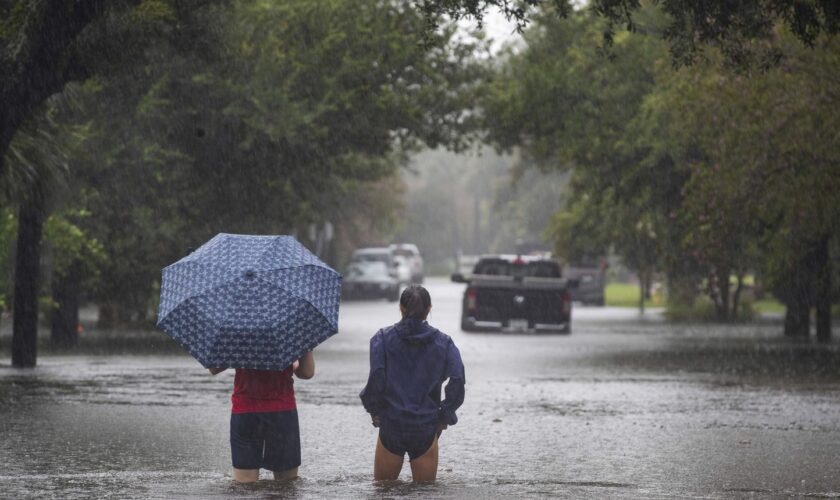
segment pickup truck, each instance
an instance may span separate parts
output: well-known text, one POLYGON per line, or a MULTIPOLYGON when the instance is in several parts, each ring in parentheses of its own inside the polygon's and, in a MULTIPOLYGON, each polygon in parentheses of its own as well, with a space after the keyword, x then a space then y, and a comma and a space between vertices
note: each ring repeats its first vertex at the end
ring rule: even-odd
POLYGON ((540 331, 551 331, 570 334, 572 300, 570 289, 576 283, 562 278, 560 264, 556 261, 540 257, 510 255, 482 256, 476 263, 469 280, 459 273, 452 274, 452 281, 468 285, 464 293, 462 305, 461 328, 465 331, 515 330, 540 331))

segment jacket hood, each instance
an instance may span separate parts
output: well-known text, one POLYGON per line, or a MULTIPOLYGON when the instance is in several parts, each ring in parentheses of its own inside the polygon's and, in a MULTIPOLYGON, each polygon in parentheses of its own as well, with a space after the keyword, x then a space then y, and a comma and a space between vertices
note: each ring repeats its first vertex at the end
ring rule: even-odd
POLYGON ((399 337, 410 342, 419 343, 425 343, 430 341, 435 337, 436 329, 429 325, 427 321, 411 318, 405 318, 395 325, 396 332, 399 337))

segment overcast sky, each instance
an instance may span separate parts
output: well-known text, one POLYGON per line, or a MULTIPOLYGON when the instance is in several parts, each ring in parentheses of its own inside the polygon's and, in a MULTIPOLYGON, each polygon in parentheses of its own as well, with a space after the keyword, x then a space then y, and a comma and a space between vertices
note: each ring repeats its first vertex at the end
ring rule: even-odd
MULTIPOLYGON (((497 53, 504 43, 515 41, 521 37, 515 31, 515 23, 508 21, 501 12, 494 8, 488 11, 484 18, 484 29, 490 39, 492 39, 491 50, 493 54, 497 53)), ((464 27, 468 29, 474 29, 477 24, 473 21, 462 20, 461 22, 464 27)))

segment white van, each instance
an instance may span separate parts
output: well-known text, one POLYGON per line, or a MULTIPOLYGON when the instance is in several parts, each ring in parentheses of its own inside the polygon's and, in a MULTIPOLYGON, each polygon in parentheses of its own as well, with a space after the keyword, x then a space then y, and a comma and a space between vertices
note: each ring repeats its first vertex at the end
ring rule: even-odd
POLYGON ((407 243, 396 243, 390 245, 389 248, 394 256, 403 258, 408 265, 410 272, 410 282, 414 284, 421 284, 424 279, 424 265, 423 260, 418 248, 415 244, 407 243))

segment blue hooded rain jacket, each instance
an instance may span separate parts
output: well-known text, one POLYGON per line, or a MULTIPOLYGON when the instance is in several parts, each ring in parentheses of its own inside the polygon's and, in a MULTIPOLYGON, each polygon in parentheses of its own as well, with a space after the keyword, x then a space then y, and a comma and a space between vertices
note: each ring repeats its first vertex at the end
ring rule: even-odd
POLYGON ((450 337, 431 326, 425 321, 407 318, 376 333, 370 340, 370 372, 367 384, 359 395, 367 413, 390 421, 419 426, 454 425, 457 421, 456 411, 464 401, 465 372, 459 351, 450 337), (441 389, 443 382, 449 379, 445 389, 445 399, 441 402, 441 389))

